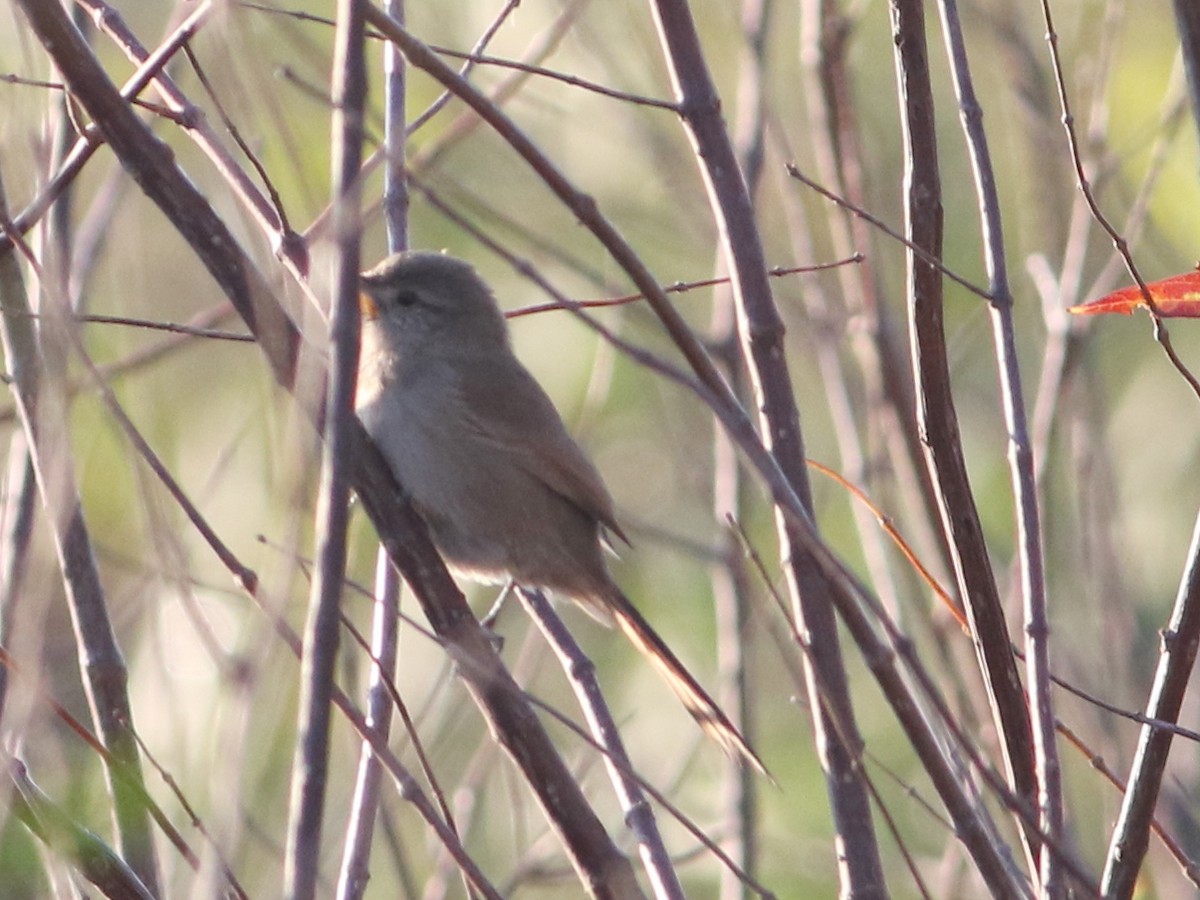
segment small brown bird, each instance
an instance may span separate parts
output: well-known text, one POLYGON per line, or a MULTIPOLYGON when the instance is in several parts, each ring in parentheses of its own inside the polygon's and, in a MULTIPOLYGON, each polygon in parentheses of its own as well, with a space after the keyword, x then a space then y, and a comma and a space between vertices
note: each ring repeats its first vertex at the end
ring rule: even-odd
POLYGON ((601 622, 615 623, 653 664, 705 732, 728 751, 765 773, 765 768, 744 738, 612 580, 605 565, 602 540, 605 530, 624 538, 602 478, 567 431, 549 397, 511 351, 506 321, 489 288, 468 264, 442 254, 394 254, 362 276, 363 331, 356 406, 359 416, 430 529, 433 541, 452 569, 476 580, 544 588, 574 599, 601 622))

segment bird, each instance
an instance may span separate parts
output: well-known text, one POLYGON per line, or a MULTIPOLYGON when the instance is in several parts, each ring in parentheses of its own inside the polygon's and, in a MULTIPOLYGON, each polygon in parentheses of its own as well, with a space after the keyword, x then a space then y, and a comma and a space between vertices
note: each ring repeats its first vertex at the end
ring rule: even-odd
POLYGON ((603 623, 616 626, 653 665, 705 733, 732 756, 770 777, 750 744, 613 580, 604 561, 608 534, 629 542, 617 521, 612 500, 600 474, 570 434, 550 398, 512 350, 506 319, 489 287, 468 263, 448 255, 428 252, 394 253, 360 276, 361 342, 355 409, 364 426, 429 529, 432 540, 452 572, 479 582, 516 584, 570 598, 603 623))

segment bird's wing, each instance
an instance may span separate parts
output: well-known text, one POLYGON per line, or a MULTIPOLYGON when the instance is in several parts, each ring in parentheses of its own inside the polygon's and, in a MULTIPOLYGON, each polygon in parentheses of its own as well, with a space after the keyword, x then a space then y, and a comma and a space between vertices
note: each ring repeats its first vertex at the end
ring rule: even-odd
POLYGON ((569 434, 552 402, 534 378, 515 358, 498 361, 490 360, 461 368, 460 388, 465 396, 469 422, 481 440, 512 459, 513 463, 594 518, 623 540, 628 541, 616 521, 611 498, 597 470, 569 434))

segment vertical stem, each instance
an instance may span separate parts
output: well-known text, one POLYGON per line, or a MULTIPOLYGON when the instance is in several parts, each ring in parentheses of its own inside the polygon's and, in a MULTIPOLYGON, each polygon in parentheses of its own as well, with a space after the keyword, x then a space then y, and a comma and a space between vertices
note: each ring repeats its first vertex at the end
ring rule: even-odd
MULTIPOLYGON (((405 173, 406 137, 406 72, 403 56, 393 43, 384 46, 385 134, 386 169, 383 207, 387 226, 389 252, 395 252, 408 247, 408 194, 405 173)), ((395 671, 397 658, 400 582, 384 547, 380 545, 377 557, 371 644, 372 654, 378 662, 372 663, 367 696, 367 723, 385 739, 390 729, 392 702, 386 684, 395 671)), ((351 814, 338 888, 338 897, 344 900, 361 897, 369 878, 369 867, 382 778, 381 767, 368 741, 362 743, 351 814)), ((404 0, 388 0, 384 10, 394 19, 404 24, 404 0)))
MULTIPOLYGON (((738 312, 739 336, 748 362, 765 443, 811 518, 812 503, 802 436, 783 345, 784 329, 773 301, 749 192, 720 113, 720 101, 705 61, 692 15, 684 0, 654 0, 653 9, 684 122, 696 152, 719 230, 738 312)), ((866 786, 859 776, 857 759, 861 748, 842 657, 828 581, 799 538, 794 524, 776 507, 777 531, 793 608, 802 637, 811 648, 804 656, 817 745, 840 847, 837 855, 842 895, 859 898, 882 897, 886 892, 866 786)))
MULTIPOLYGON (((917 514, 913 520, 926 557, 937 554, 947 577, 952 565, 945 536, 927 524, 938 521, 937 503, 929 473, 922 464, 922 451, 914 410, 911 378, 905 364, 904 348, 880 300, 870 226, 864 219, 841 210, 826 217, 828 233, 835 255, 847 257, 856 252, 867 255, 860 265, 839 267, 837 274, 844 314, 856 323, 849 331, 849 345, 857 361, 865 398, 866 415, 842 428, 835 418, 842 461, 852 478, 871 484, 879 463, 870 463, 860 446, 859 428, 865 425, 868 447, 875 436, 886 444, 897 484, 917 514)), ((859 108, 850 71, 856 18, 840 9, 837 0, 805 0, 801 4, 801 43, 802 85, 810 125, 809 136, 820 181, 860 209, 866 206, 867 169, 859 126, 859 108)), ((887 602, 890 577, 884 553, 879 550, 879 532, 872 518, 856 508, 855 515, 874 588, 887 602)), ((819 361, 827 373, 842 350, 842 341, 817 340, 819 361)), ((805 280, 805 290, 815 295, 821 279, 805 280)))
POLYGON ((349 518, 351 426, 354 422, 353 403, 357 377, 359 334, 358 290, 359 270, 359 171, 366 83, 363 49, 364 33, 363 0, 338 0, 333 75, 333 142, 334 222, 338 252, 335 264, 335 290, 330 321, 332 357, 326 395, 322 470, 317 512, 318 549, 303 645, 300 715, 301 722, 294 763, 285 873, 285 896, 293 900, 311 900, 315 895, 319 871, 320 835, 327 777, 331 699, 340 625, 339 610, 346 558, 346 534, 349 518))
MULTIPOLYGON (((751 589, 738 539, 732 529, 724 529, 723 558, 712 567, 712 590, 717 629, 717 656, 719 676, 715 694, 720 706, 748 739, 754 742, 751 675, 745 642, 751 617, 751 589)), ((762 176, 765 139, 765 81, 767 74, 767 40, 772 19, 773 0, 743 0, 741 16, 744 47, 739 83, 735 136, 739 160, 752 196, 762 176)), ((722 803, 727 821, 734 824, 724 846, 736 863, 754 877, 758 867, 758 811, 757 782, 754 771, 730 761, 724 768, 722 780, 722 803)), ((713 515, 719 523, 732 514, 737 521, 744 521, 747 512, 745 482, 735 446, 721 426, 715 424, 713 462, 713 515)), ((728 291, 716 292, 711 325, 714 340, 723 351, 725 373, 736 396, 742 394, 742 364, 737 341, 735 310, 728 291)), ((721 896, 727 900, 751 897, 750 887, 728 867, 721 872, 721 896)))
POLYGON ((933 98, 926 43, 923 4, 917 0, 891 0, 902 126, 905 140, 905 208, 911 353, 917 392, 918 419, 925 444, 926 460, 934 481, 944 528, 950 542, 956 574, 1004 754, 1005 765, 1016 793, 1033 808, 1037 790, 1031 751, 1033 743, 1027 706, 965 462, 953 398, 944 331, 943 286, 940 271, 916 252, 940 260, 943 234, 943 217, 933 98))
MULTIPOLYGON (((1147 724, 1142 727, 1120 813, 1111 839, 1101 884, 1104 900, 1126 900, 1133 896, 1138 874, 1148 848, 1150 830, 1173 738, 1172 730, 1147 724)), ((1177 722, 1189 682, 1192 678, 1200 644, 1200 519, 1198 515, 1188 553, 1188 564, 1181 582, 1170 621, 1162 634, 1162 649, 1146 713, 1153 721, 1177 722)))
MULTIPOLYGON (((406 120, 406 68, 403 55, 395 44, 388 42, 384 47, 385 131, 386 166, 383 203, 388 237, 388 248, 391 253, 405 250, 409 248, 408 212, 410 200, 406 178, 407 129, 406 120)), ((387 0, 384 11, 402 26, 406 23, 404 0, 387 0)))
MULTIPOLYGON (((379 738, 386 742, 392 718, 392 701, 386 682, 394 676, 397 657, 399 578, 382 545, 377 556, 371 641, 371 654, 378 662, 371 663, 365 715, 366 726, 374 730, 379 738)), ((360 752, 359 763, 337 891, 338 900, 356 900, 364 895, 370 872, 370 860, 383 771, 369 741, 364 739, 360 752)))
MULTIPOLYGON (((58 378, 42 379, 45 357, 35 328, 14 251, 0 254, 0 336, 14 383, 18 412, 29 447, 43 505, 56 548, 75 635, 83 686, 96 729, 110 754, 106 771, 117 835, 123 857, 140 880, 151 892, 158 892, 158 876, 137 745, 132 732, 132 711, 128 695, 128 672, 114 632, 72 468, 67 421, 58 378)), ((6 199, 0 183, 0 217, 7 219, 6 199)))
MULTIPOLYGON (((604 751, 603 761, 620 804, 626 823, 634 834, 639 854, 656 898, 660 900, 681 900, 685 896, 657 825, 652 806, 648 803, 636 777, 618 729, 595 678, 595 668, 552 607, 543 592, 519 587, 517 592, 530 616, 549 644, 566 672, 596 742, 604 751)), ((631 898, 641 895, 640 887, 632 879, 617 887, 631 898)))
MULTIPOLYGON (((983 114, 973 86, 955 0, 939 0, 952 75, 973 170, 980 211, 985 263, 989 278, 990 307, 1009 446, 1010 471, 1017 520, 1018 546, 1026 637, 1026 680, 1028 686, 1039 825, 1053 846, 1060 845, 1063 828, 1062 786, 1051 695, 1049 645, 1043 544, 1036 481, 1012 317, 1013 302, 1007 272, 998 195, 983 123, 983 114)), ((1049 898, 1062 897, 1065 891, 1062 872, 1054 853, 1044 847, 1038 858, 1042 893, 1049 898)))
MULTIPOLYGON (((1121 809, 1110 842, 1100 889, 1107 900, 1125 900, 1133 895, 1149 843, 1149 836, 1173 737, 1171 730, 1142 727, 1121 809)), ((1198 516, 1170 623, 1162 633, 1161 655, 1147 706, 1147 715, 1166 722, 1177 722, 1189 681, 1194 677, 1194 668, 1200 643, 1200 520, 1198 516)), ((1178 0, 1173 4, 1195 122, 1200 128, 1200 10, 1193 4, 1178 0)), ((1081 188, 1098 221, 1111 233, 1084 178, 1057 55, 1057 36, 1052 45, 1064 117, 1081 188)), ((1043 7, 1050 34, 1054 35, 1049 6, 1043 7)))

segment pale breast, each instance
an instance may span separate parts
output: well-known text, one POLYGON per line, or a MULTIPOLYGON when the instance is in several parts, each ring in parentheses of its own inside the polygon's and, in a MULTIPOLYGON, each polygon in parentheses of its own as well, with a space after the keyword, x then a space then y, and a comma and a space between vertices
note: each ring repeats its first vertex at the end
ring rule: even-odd
POLYGON ((476 580, 503 581, 510 577, 526 585, 546 587, 578 598, 598 593, 609 583, 599 541, 597 516, 563 494, 539 467, 530 465, 528 447, 521 444, 522 432, 502 427, 484 410, 470 410, 453 367, 426 366, 397 378, 359 409, 359 415, 429 527, 436 546, 453 568, 476 580))

